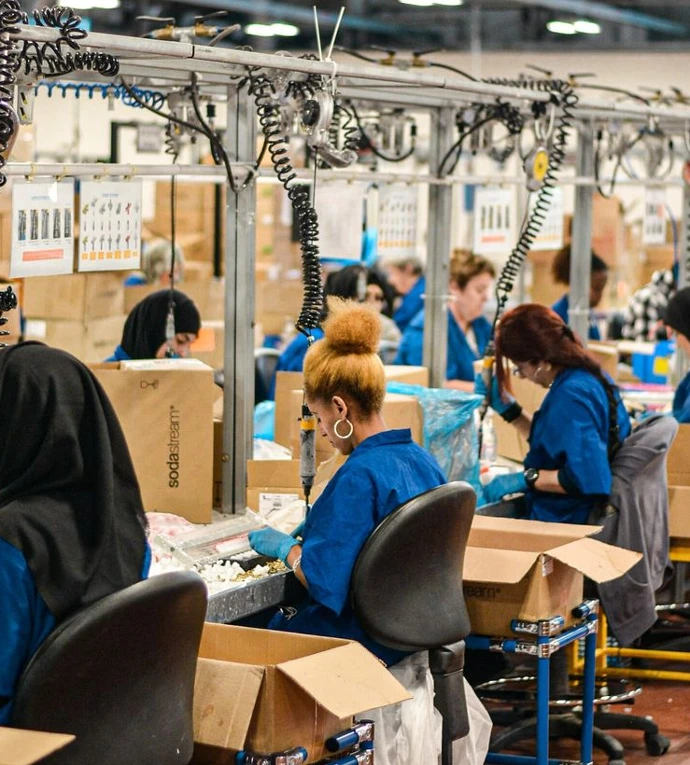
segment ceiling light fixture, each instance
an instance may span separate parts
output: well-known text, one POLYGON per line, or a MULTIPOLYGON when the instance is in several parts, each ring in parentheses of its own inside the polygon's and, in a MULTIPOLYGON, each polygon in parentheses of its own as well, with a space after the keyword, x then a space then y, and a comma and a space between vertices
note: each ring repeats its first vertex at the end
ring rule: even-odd
POLYGON ((276 35, 271 25, 260 23, 250 23, 245 26, 244 29, 245 34, 253 36, 264 37, 271 37, 276 35))
POLYGON ((573 25, 576 32, 584 34, 600 34, 601 28, 599 24, 595 22, 587 20, 581 19, 575 21, 573 25))
POLYGON ((400 3, 407 5, 425 7, 429 7, 434 4, 433 0, 399 0, 400 3))
POLYGON ((120 0, 74 0, 74 2, 70 2, 70 7, 79 10, 88 10, 95 9, 112 10, 120 7, 120 0))
POLYGON ((576 30, 574 24, 570 22, 564 21, 554 20, 547 23, 547 28, 551 33, 566 35, 576 35, 576 30))
POLYGON ((278 36, 291 37, 295 37, 300 33, 300 29, 296 25, 281 22, 277 22, 271 24, 274 34, 278 36))
POLYGON ((435 5, 446 6, 452 6, 456 7, 464 4, 464 0, 433 0, 435 5))

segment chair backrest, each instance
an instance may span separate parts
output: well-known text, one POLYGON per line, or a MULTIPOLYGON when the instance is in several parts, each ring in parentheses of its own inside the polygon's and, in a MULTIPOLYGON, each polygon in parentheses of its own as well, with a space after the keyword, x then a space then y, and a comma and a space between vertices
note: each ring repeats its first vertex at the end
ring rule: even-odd
POLYGON ((281 354, 277 349, 269 348, 258 348, 254 350, 255 362, 255 404, 259 403, 267 399, 271 390, 272 381, 275 375, 277 365, 281 354))
POLYGON ((193 695, 197 657, 206 609, 206 586, 198 575, 191 572, 174 572, 153 577, 108 596, 86 608, 58 626, 36 652, 19 681, 11 724, 15 727, 76 734, 76 741, 44 761, 48 765, 187 765, 193 753, 193 695))
POLYGON ((470 624, 464 599, 462 575, 465 551, 476 502, 475 492, 466 482, 452 482, 429 491, 406 502, 383 520, 368 539, 357 560, 351 583, 351 594, 353 606, 366 632, 381 644, 400 650, 414 651, 434 648, 461 640, 469 634, 470 624))

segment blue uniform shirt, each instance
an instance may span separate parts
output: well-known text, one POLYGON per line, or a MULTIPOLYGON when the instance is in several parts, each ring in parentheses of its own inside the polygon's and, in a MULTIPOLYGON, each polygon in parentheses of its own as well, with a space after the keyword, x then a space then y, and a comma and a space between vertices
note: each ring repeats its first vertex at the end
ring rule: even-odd
POLYGON ((407 294, 403 296, 402 300, 400 305, 393 315, 393 319, 402 333, 403 333, 409 324, 424 307, 424 302, 423 295, 425 291, 425 277, 422 276, 407 294))
MULTIPOLYGON (((567 324, 569 324, 569 295, 566 293, 551 307, 563 320, 567 324)), ((592 313, 590 310, 590 322, 588 334, 588 339, 598 341, 602 339, 598 328, 594 322, 592 313)))
MULTIPOLYGON (((0 725, 8 725, 11 719, 12 700, 19 677, 35 652, 45 640, 56 625, 55 619, 35 586, 33 575, 20 551, 4 540, 0 540, 0 725)), ((150 548, 147 543, 141 579, 147 578, 151 560, 150 548)))
POLYGON ((673 415, 679 423, 690 423, 690 373, 688 373, 678 386, 673 401, 673 415))
POLYGON ((309 596, 297 609, 297 614, 288 619, 279 611, 268 628, 356 640, 360 642, 388 665, 398 662, 406 654, 381 646, 364 632, 350 604, 349 596, 351 576, 358 556, 367 539, 376 527, 388 514, 410 499, 445 482, 445 478, 435 459, 412 441, 409 429, 385 431, 368 438, 356 448, 328 484, 308 515, 304 528, 301 566, 309 586, 309 596))
MULTIPOLYGON (((482 356, 491 336, 491 323, 483 317, 479 317, 471 323, 477 343, 479 354, 475 353, 467 341, 465 334, 450 311, 448 311, 448 335, 446 379, 453 380, 473 381, 475 377, 473 363, 482 356)), ((422 365, 423 357, 424 311, 420 311, 404 332, 395 362, 397 364, 417 366, 422 365)))
MULTIPOLYGON (((301 372, 303 369, 304 360, 309 347, 309 343, 307 337, 301 333, 298 333, 281 353, 276 366, 276 373, 282 371, 301 372)), ((324 335, 322 328, 314 328, 311 333, 315 341, 322 339, 324 335)), ((275 391, 276 375, 274 374, 271 384, 271 388, 269 392, 269 400, 274 400, 275 396, 275 391)))
MULTIPOLYGON (((530 449, 524 460, 524 466, 545 470, 563 470, 568 483, 576 493, 560 494, 532 490, 525 493, 530 518, 534 520, 585 524, 596 502, 610 494, 612 478, 608 454, 609 420, 609 402, 602 383, 590 373, 582 369, 566 369, 558 375, 545 398, 539 411, 534 414, 529 439, 530 449)), ((622 441, 631 431, 628 416, 617 391, 619 437, 622 441)))
POLYGON ((118 362, 124 360, 130 360, 130 356, 125 352, 121 345, 118 345, 115 350, 113 354, 104 361, 107 362, 118 362))

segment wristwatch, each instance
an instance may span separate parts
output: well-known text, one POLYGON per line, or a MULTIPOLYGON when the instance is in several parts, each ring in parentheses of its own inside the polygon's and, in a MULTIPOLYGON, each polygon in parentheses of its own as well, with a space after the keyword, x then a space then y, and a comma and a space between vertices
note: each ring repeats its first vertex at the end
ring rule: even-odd
POLYGON ((533 489, 538 479, 540 474, 538 469, 533 468, 528 468, 524 470, 524 477, 526 482, 529 489, 533 489))

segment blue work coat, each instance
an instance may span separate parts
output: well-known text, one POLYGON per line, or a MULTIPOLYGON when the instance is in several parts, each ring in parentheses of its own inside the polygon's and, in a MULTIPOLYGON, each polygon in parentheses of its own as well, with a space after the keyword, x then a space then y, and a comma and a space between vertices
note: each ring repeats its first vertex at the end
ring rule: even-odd
MULTIPOLYGON (((302 372, 303 368, 304 360, 309 347, 309 343, 307 337, 301 333, 298 333, 281 353, 276 366, 276 373, 273 377, 271 383, 268 400, 274 400, 275 394, 276 374, 280 371, 302 372)), ((310 331, 316 342, 324 337, 324 331, 320 328, 316 328, 310 331)))
POLYGON ((433 457, 412 441, 409 429, 385 431, 368 438, 356 448, 328 484, 308 515, 304 527, 301 566, 309 586, 308 598, 297 606, 297 613, 288 619, 280 610, 268 625, 272 629, 358 640, 389 666, 400 660, 406 654, 381 646, 364 632, 350 604, 350 581, 358 555, 371 533, 388 514, 411 498, 446 482, 445 476, 433 457))
MULTIPOLYGON (((18 681, 24 669, 35 652, 45 640, 57 624, 35 585, 33 576, 22 553, 7 541, 0 539, 0 633, 0 725, 8 725, 11 719, 12 703, 18 681)), ((147 578, 151 560, 151 552, 147 543, 141 579, 147 578)))
POLYGON ((673 401, 673 415, 679 423, 690 423, 690 373, 688 373, 678 386, 673 401))
POLYGON ((121 345, 118 345, 115 350, 113 354, 104 361, 107 362, 117 362, 125 360, 130 360, 130 356, 125 352, 121 345))
POLYGON ((393 315, 393 319, 402 333, 407 327, 410 323, 424 307, 425 277, 422 276, 407 294, 403 296, 400 305, 393 315))
MULTIPOLYGON (((608 453, 609 425, 609 403, 604 387, 598 379, 585 369, 567 369, 559 373, 538 411, 533 416, 529 439, 530 448, 523 465, 541 470, 559 470, 559 482, 569 493, 562 494, 530 490, 525 493, 530 518, 534 520, 586 524, 594 504, 610 495, 612 478, 608 453)), ((621 441, 631 432, 629 419, 617 390, 619 435, 621 441)))
MULTIPOLYGON (((465 334, 450 311, 448 311, 448 334, 446 379, 453 380, 473 381, 475 376, 473 364, 477 359, 482 357, 491 335, 491 323, 483 317, 479 317, 471 323, 477 343, 479 354, 475 353, 467 341, 465 334)), ((420 311, 403 334, 395 364, 418 366, 423 364, 424 311, 420 311)))
MULTIPOLYGON (((569 324, 569 296, 567 293, 552 306, 552 309, 561 317, 566 324, 569 324)), ((598 341, 602 340, 598 327, 596 326, 591 310, 590 312, 588 339, 598 341)))

